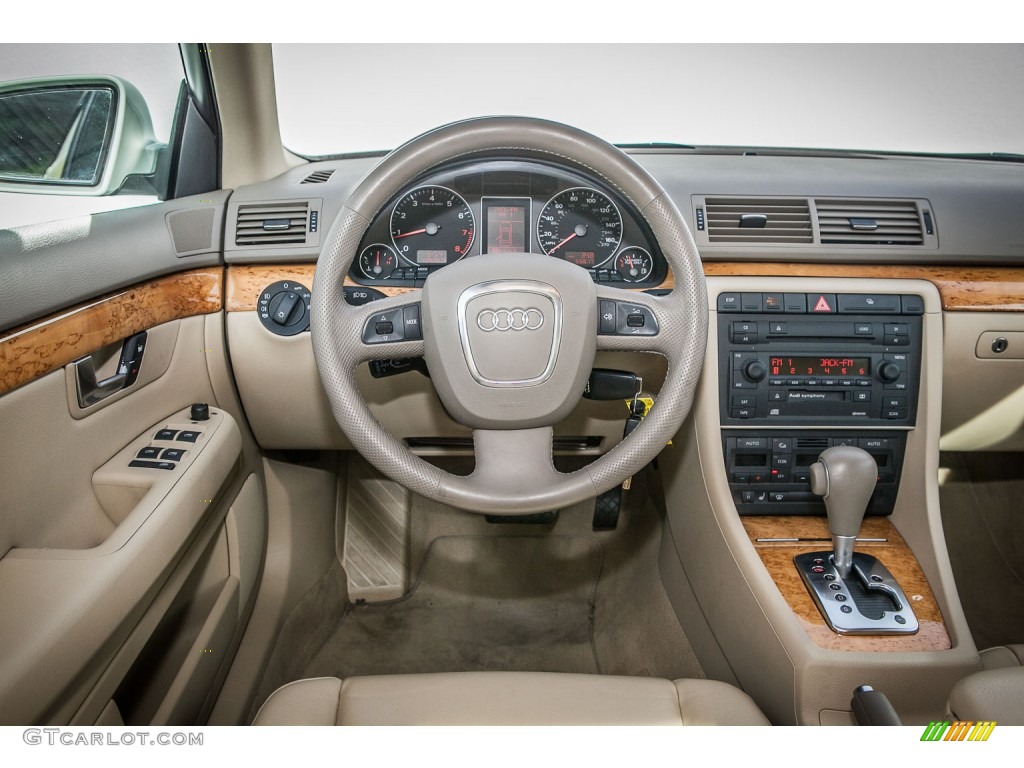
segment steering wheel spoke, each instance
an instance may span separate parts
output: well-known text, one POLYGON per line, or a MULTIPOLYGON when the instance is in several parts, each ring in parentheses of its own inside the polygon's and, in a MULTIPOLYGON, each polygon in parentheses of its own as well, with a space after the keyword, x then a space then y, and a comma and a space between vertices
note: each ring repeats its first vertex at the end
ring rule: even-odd
POLYGON ((423 357, 424 350, 422 312, 418 295, 410 293, 398 295, 356 306, 346 304, 338 311, 343 317, 339 324, 350 336, 342 341, 339 347, 352 367, 366 361, 393 358, 423 357))
POLYGON ((679 342, 673 330, 684 326, 681 321, 684 309, 679 298, 672 295, 660 296, 599 284, 597 288, 598 306, 598 324, 597 349, 603 351, 633 351, 659 353, 668 356, 673 352, 672 345, 679 342))

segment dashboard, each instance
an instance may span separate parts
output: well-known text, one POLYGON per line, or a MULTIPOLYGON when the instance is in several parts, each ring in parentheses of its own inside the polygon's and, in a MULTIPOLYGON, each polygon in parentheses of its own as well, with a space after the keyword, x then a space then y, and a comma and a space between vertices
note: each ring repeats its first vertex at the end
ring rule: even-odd
POLYGON ((369 286, 420 287, 431 273, 464 258, 495 257, 510 253, 534 252, 569 261, 589 271, 593 280, 646 289, 660 284, 667 274, 666 262, 640 216, 627 201, 599 181, 561 167, 512 159, 468 162, 428 174, 403 189, 374 218, 363 239, 349 276, 353 282, 369 286))

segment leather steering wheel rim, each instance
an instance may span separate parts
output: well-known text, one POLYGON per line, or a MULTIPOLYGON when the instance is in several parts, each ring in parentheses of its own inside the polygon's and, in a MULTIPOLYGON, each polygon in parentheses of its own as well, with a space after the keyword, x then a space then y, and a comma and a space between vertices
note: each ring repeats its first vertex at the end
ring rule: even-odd
MULTIPOLYGON (((691 407, 704 360, 709 312, 703 270, 693 237, 677 207, 651 175, 621 150, 583 131, 553 122, 523 117, 488 117, 454 123, 423 134, 392 152, 367 174, 347 200, 326 237, 318 261, 312 293, 310 325, 316 364, 334 416, 355 449, 380 471, 412 491, 439 502, 485 514, 527 514, 561 508, 595 496, 623 482, 654 458, 682 425, 691 407), (368 359, 424 356, 423 340, 371 345, 362 343, 361 330, 372 315, 416 302, 415 295, 405 294, 355 307, 344 302, 343 284, 370 222, 389 200, 413 180, 443 163, 491 154, 512 155, 570 166, 596 177, 629 201, 647 222, 675 277, 675 290, 663 297, 597 285, 596 296, 645 306, 659 321, 657 336, 598 336, 594 326, 596 349, 660 353, 668 359, 667 375, 655 405, 631 435, 592 463, 570 474, 552 469, 551 426, 529 429, 476 429, 473 437, 478 469, 470 476, 455 476, 419 458, 377 422, 355 384, 355 367, 368 359)), ((428 338, 432 328, 424 317, 423 332, 428 338)))

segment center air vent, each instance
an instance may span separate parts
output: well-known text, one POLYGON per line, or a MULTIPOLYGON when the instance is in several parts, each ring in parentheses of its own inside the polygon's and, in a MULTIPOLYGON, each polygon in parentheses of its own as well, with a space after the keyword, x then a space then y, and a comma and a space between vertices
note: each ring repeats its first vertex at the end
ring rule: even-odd
POLYGON ((334 169, 325 170, 315 171, 303 179, 300 183, 303 184, 315 184, 324 183, 328 181, 334 173, 334 169))
POLYGON ((756 243, 812 243, 813 235, 807 199, 706 197, 705 203, 708 239, 709 243, 735 243, 739 244, 756 243))
POLYGON ((255 245, 259 246, 285 244, 305 244, 309 225, 309 204, 306 200, 286 203, 267 203, 245 204, 239 206, 235 239, 235 244, 239 246, 255 245))
POLYGON ((815 199, 821 244, 922 245, 924 241, 921 218, 916 202, 912 200, 861 200, 815 199))

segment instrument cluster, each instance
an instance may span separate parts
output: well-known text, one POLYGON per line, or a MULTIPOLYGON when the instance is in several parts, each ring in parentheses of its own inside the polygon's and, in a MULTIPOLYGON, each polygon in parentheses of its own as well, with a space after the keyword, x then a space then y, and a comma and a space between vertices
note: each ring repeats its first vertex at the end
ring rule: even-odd
POLYGON ((432 173, 401 191, 374 219, 367 231, 349 276, 362 285, 420 286, 430 273, 464 258, 510 253, 533 252, 562 258, 590 271, 594 281, 636 285, 647 289, 663 282, 668 268, 641 216, 619 196, 576 171, 539 163, 509 159, 480 161, 432 173))

